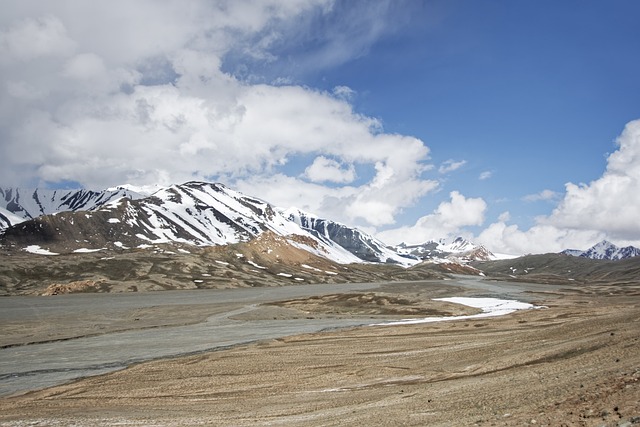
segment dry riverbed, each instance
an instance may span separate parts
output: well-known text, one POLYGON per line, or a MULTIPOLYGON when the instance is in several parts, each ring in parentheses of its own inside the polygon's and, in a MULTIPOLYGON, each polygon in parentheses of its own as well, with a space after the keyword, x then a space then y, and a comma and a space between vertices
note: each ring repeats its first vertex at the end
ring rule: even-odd
MULTIPOLYGON (((548 291, 528 295, 530 300, 549 308, 523 311, 500 317, 412 325, 361 327, 275 339, 192 356, 142 363, 128 369, 14 397, 0 399, 0 425, 151 425, 174 426, 201 425, 231 426, 258 425, 324 426, 328 425, 505 426, 535 425, 562 426, 640 426, 640 295, 637 284, 610 291, 606 286, 573 288, 550 287, 548 291)), ((471 313, 448 303, 428 303, 427 297, 444 297, 442 288, 416 294, 414 286, 403 290, 394 284, 394 293, 388 287, 379 291, 289 300, 266 306, 248 315, 261 317, 332 316, 400 317, 412 309, 453 314, 471 313)))

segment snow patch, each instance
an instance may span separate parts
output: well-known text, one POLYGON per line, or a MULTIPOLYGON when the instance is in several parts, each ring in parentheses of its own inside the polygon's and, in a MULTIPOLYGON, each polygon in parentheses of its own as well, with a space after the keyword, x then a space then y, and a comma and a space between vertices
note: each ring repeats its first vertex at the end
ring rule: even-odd
POLYGON ((119 219, 115 218, 109 218, 107 222, 110 223, 114 224, 122 222, 119 219))
POLYGON ((248 260, 247 262, 251 265, 257 268, 262 269, 267 269, 267 267, 261 266, 252 261, 248 260))
POLYGON ((43 248, 42 248, 38 245, 30 245, 23 249, 27 252, 40 255, 60 255, 57 253, 55 253, 43 248))
POLYGON ((454 297, 442 298, 434 299, 434 301, 441 301, 464 305, 475 308, 481 309, 482 313, 472 315, 456 316, 430 317, 418 319, 408 319, 392 322, 371 325, 374 326, 405 325, 414 324, 429 323, 443 321, 470 319, 500 316, 512 313, 521 310, 547 308, 543 306, 535 306, 531 304, 513 300, 506 300, 494 298, 455 297, 454 297))
POLYGON ((91 253, 100 251, 104 249, 104 248, 93 249, 85 248, 80 248, 73 251, 75 253, 91 253))

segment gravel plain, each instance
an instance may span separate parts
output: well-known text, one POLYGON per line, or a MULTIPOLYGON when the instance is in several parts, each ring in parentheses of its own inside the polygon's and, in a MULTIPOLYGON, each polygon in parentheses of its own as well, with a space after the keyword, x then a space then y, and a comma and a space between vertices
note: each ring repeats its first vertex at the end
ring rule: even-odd
POLYGON ((351 313, 347 302, 330 291, 323 297, 299 297, 272 301, 253 314, 253 321, 270 318, 293 319, 311 317, 393 317, 389 305, 396 306, 399 315, 418 303, 423 309, 447 312, 452 307, 428 305, 428 299, 449 296, 497 296, 513 296, 548 308, 522 311, 501 317, 399 326, 365 326, 268 339, 215 351, 136 364, 126 369, 12 397, 0 398, 0 426, 52 425, 263 426, 401 425, 428 426, 625 426, 640 425, 640 285, 593 286, 506 284, 484 281, 477 286, 463 280, 454 284, 443 282, 424 286, 419 283, 386 285, 362 291, 365 309, 358 303, 351 313))

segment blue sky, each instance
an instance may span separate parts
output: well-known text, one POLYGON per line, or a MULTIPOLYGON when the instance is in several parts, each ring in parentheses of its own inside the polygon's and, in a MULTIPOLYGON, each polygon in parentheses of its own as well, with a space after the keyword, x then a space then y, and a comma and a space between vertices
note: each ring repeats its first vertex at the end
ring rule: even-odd
POLYGON ((0 102, 0 177, 5 185, 102 188, 127 182, 138 185, 179 183, 191 179, 221 180, 234 188, 284 207, 291 205, 359 227, 391 243, 464 235, 500 252, 517 253, 554 251, 569 247, 585 248, 606 237, 620 244, 639 244, 640 228, 634 219, 640 211, 636 153, 640 152, 635 120, 640 119, 640 25, 640 3, 631 0, 595 1, 360 1, 302 0, 279 2, 174 1, 101 4, 59 0, 48 3, 9 1, 0 21, 0 73, 5 91, 0 102))
MULTIPOLYGON (((635 19, 640 13, 640 3, 629 1, 544 1, 540 2, 476 1, 408 2, 397 3, 407 10, 390 13, 404 25, 366 48, 360 56, 338 64, 286 74, 286 64, 304 62, 309 53, 307 45, 285 46, 286 55, 281 62, 261 70, 267 78, 281 77, 282 72, 294 82, 327 90, 343 84, 354 90, 353 103, 358 111, 380 119, 386 131, 417 136, 432 149, 431 158, 437 165, 450 159, 467 163, 443 181, 442 192, 465 188, 465 195, 483 198, 496 204, 494 211, 499 211, 505 203, 524 225, 532 225, 533 215, 546 213, 554 206, 547 201, 520 203, 521 198, 548 189, 561 193, 566 182, 588 182, 599 177, 605 169, 605 156, 615 149, 614 140, 626 123, 638 117, 640 106, 640 58, 632 53, 640 48, 640 29, 635 19), (484 180, 477 179, 485 171, 492 176, 484 180)), ((408 217, 438 203, 435 197, 405 211, 408 217)), ((328 22, 329 31, 341 26, 328 22)))

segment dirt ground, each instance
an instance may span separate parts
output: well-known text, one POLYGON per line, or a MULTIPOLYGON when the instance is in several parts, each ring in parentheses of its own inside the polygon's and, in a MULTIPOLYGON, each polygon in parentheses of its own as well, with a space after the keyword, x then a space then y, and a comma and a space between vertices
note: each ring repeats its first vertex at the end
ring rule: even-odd
MULTIPOLYGON (((627 426, 640 425, 640 291, 638 284, 618 287, 582 287, 534 295, 537 303, 549 308, 524 311, 501 317, 413 325, 364 327, 283 338, 189 357, 144 363, 121 371, 11 398, 0 399, 0 425, 15 426, 49 425, 220 426, 392 426, 401 425, 424 426, 627 426)), ((344 298, 329 298, 284 303, 280 314, 304 308, 305 312, 327 313, 327 305, 339 303, 339 310, 349 310, 344 298)))

